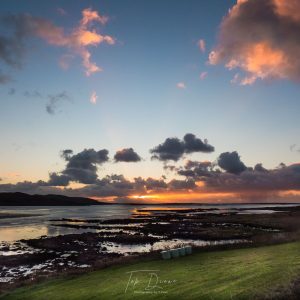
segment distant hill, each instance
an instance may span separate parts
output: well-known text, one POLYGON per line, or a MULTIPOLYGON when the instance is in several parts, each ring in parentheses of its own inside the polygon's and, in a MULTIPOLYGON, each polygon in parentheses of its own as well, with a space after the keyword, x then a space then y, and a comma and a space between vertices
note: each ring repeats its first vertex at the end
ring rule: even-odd
POLYGON ((15 192, 17 193, 0 193, 0 206, 71 206, 98 205, 109 204, 104 202, 99 202, 95 200, 89 198, 79 197, 71 197, 60 195, 28 195, 30 194, 15 192))

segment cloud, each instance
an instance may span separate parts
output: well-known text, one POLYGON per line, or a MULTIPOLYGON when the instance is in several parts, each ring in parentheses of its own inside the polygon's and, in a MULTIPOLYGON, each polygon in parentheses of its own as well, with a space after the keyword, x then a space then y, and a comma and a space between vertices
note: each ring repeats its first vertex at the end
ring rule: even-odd
POLYGON ((33 92, 29 91, 26 91, 22 94, 26 97, 33 98, 43 98, 42 94, 38 91, 36 90, 32 91, 33 92))
POLYGON ((152 159, 157 159, 163 161, 172 160, 177 161, 183 156, 184 152, 184 143, 180 140, 177 138, 167 138, 163 143, 150 150, 150 153, 154 155, 152 155, 152 159))
POLYGON ((64 8, 58 7, 57 9, 57 13, 62 16, 66 16, 67 14, 66 10, 62 9, 64 8))
POLYGON ((93 91, 90 97, 90 101, 92 104, 96 104, 97 103, 97 99, 98 97, 95 91, 93 91))
MULTIPOLYGON (((0 34, 0 60, 7 65, 14 68, 20 68, 24 52, 24 39, 25 35, 20 24, 18 22, 11 24, 10 17, 0 18, 0 24, 3 26, 12 27, 13 31, 13 35, 9 36, 6 34, 0 34)), ((10 77, 7 75, 2 75, 1 73, 2 81, 10 77)))
POLYGON ((202 191, 202 193, 232 193, 231 199, 240 199, 244 201, 248 201, 252 199, 256 201, 266 201, 270 195, 272 200, 281 199, 281 201, 300 193, 300 164, 293 164, 289 166, 281 163, 277 168, 271 169, 265 169, 261 163, 256 164, 253 168, 245 166, 241 161, 237 152, 226 152, 221 155, 224 172, 217 168, 220 165, 209 162, 205 162, 189 161, 182 167, 176 169, 178 174, 196 182, 196 187, 192 189, 195 191, 202 191))
MULTIPOLYGON (((96 11, 87 8, 82 11, 82 18, 77 26, 69 31, 71 32, 66 34, 64 29, 55 25, 49 20, 27 14, 9 15, 5 16, 0 19, 1 24, 5 26, 8 32, 12 32, 11 36, 3 35, 0 36, 0 60, 14 68, 20 68, 23 62, 23 58, 26 51, 25 42, 29 37, 38 37, 45 41, 49 44, 54 46, 66 48, 72 55, 79 55, 82 60, 82 64, 85 70, 86 75, 89 76, 102 70, 97 64, 91 61, 91 53, 89 49, 90 46, 97 46, 103 43, 111 45, 115 44, 115 40, 112 36, 100 34, 95 28, 96 23, 103 25, 109 20, 106 16, 102 16, 96 11)), ((70 56, 64 56, 59 63, 65 67, 69 64, 64 59, 70 56)), ((5 82, 5 76, 1 81, 5 82)))
POLYGON ((300 153, 300 147, 297 146, 297 144, 294 144, 290 146, 290 151, 292 152, 296 152, 300 153))
POLYGON ((201 79, 199 80, 203 80, 207 77, 208 73, 209 72, 204 71, 202 73, 201 71, 199 78, 201 79))
POLYGON ((68 186, 71 180, 71 177, 67 175, 60 175, 54 172, 49 174, 49 179, 48 184, 51 186, 68 186))
MULTIPOLYGON (((31 194, 61 194, 72 196, 96 197, 100 199, 114 200, 123 199, 130 202, 130 199, 149 201, 155 200, 159 201, 176 199, 195 201, 203 199, 214 201, 221 199, 228 201, 265 201, 269 199, 276 201, 292 201, 297 200, 296 196, 300 194, 300 163, 289 165, 281 163, 276 168, 270 169, 265 168, 260 162, 253 167, 248 167, 241 161, 240 156, 236 151, 221 153, 214 162, 188 160, 182 166, 174 165, 165 165, 165 169, 175 172, 173 178, 168 180, 164 175, 159 178, 147 178, 137 177, 133 179, 129 179, 120 174, 111 174, 100 178, 98 172, 100 167, 109 161, 108 149, 96 150, 91 148, 75 153, 70 149, 61 150, 60 156, 65 160, 65 166, 61 171, 49 172, 49 179, 35 182, 25 181, 14 184, 0 182, 0 192, 23 192, 31 194), (80 183, 80 187, 74 187, 73 182, 80 183), (185 177, 180 179, 179 175, 185 177)), ((177 161, 186 154, 196 152, 212 152, 215 148, 192 134, 186 134, 183 139, 173 138, 168 138, 161 144, 150 151, 154 157, 165 162, 169 160, 177 161)), ((132 148, 126 148, 116 152, 114 157, 115 161, 138 161, 140 158, 132 148)))
POLYGON ((178 174, 182 176, 194 178, 195 180, 200 179, 203 177, 208 177, 212 175, 214 165, 210 162, 209 161, 205 161, 201 162, 188 160, 185 165, 186 166, 182 167, 176 169, 178 174))
POLYGON ((194 189, 196 187, 195 182, 193 179, 181 180, 174 179, 169 182, 168 187, 172 190, 187 190, 194 189))
POLYGON ((230 70, 235 69, 239 69, 245 73, 241 76, 236 74, 234 81, 242 85, 247 85, 252 84, 259 79, 288 79, 298 82, 300 79, 300 60, 299 56, 300 46, 300 38, 299 34, 300 28, 300 2, 296 0, 264 0, 260 1, 252 0, 239 0, 229 11, 227 15, 223 20, 221 24, 218 43, 209 56, 209 62, 214 65, 222 63, 230 70))
POLYGON ((16 89, 14 88, 10 88, 8 92, 8 96, 9 94, 10 96, 15 94, 16 93, 16 89))
MULTIPOLYGON (((0 72, 0 84, 5 84, 9 82, 11 82, 11 78, 10 76, 5 74, 1 74, 1 70, 0 72)), ((0 50, 1 52, 1 48, 0 50)))
POLYGON ((132 149, 134 148, 127 148, 117 151, 115 155, 114 156, 114 160, 117 162, 137 162, 141 161, 141 157, 132 149))
POLYGON ((204 179, 206 184, 207 189, 223 191, 232 191, 238 194, 241 193, 247 194, 248 193, 253 194, 257 193, 263 201, 264 194, 273 193, 271 194, 278 193, 285 191, 300 191, 300 164, 295 164, 288 166, 283 166, 279 168, 267 170, 265 168, 261 169, 260 167, 255 169, 249 168, 238 175, 230 173, 219 173, 204 179))
POLYGON ((94 183, 98 179, 97 170, 98 170, 97 165, 100 165, 108 161, 108 150, 104 149, 97 151, 93 149, 86 149, 74 155, 72 151, 68 149, 63 151, 62 152, 62 156, 67 162, 66 168, 61 172, 61 174, 69 177, 70 181, 73 181, 85 184, 90 184, 94 183))
POLYGON ((240 157, 236 151, 232 152, 225 152, 220 155, 218 159, 218 165, 224 170, 229 173, 235 174, 239 174, 247 169, 247 168, 244 164, 240 159, 240 157))
POLYGON ((64 160, 68 161, 71 157, 73 154, 73 150, 70 149, 66 149, 61 151, 61 156, 64 160))
POLYGON ((189 133, 185 135, 183 139, 184 141, 185 153, 202 152, 206 153, 210 153, 214 151, 214 147, 208 144, 208 142, 205 138, 204 141, 203 141, 195 136, 194 134, 189 133))
POLYGON ((206 44, 204 39, 200 39, 197 44, 200 50, 200 51, 204 53, 206 50, 206 44))
POLYGON ((34 91, 25 91, 23 94, 24 97, 31 98, 37 98, 46 99, 47 102, 46 103, 45 109, 48 114, 52 115, 56 114, 57 111, 61 103, 67 101, 72 101, 66 91, 63 91, 59 93, 55 94, 50 94, 46 97, 38 91, 36 90, 32 90, 34 91))
POLYGON ((27 181, 19 182, 15 184, 9 184, 11 183, 4 184, 0 184, 0 192, 18 192, 31 193, 37 191, 38 191, 42 188, 47 186, 47 183, 43 181, 40 180, 36 182, 27 181))
POLYGON ((61 194, 72 196, 96 197, 100 199, 127 199, 129 203, 131 199, 149 201, 153 198, 158 200, 169 199, 187 199, 200 200, 204 194, 205 199, 215 200, 230 195, 227 201, 242 201, 246 202, 253 201, 266 201, 270 198, 272 201, 297 200, 295 195, 300 195, 300 164, 293 164, 288 166, 281 164, 275 169, 265 169, 261 163, 256 164, 253 168, 246 168, 236 152, 226 152, 219 156, 227 162, 224 171, 218 169, 218 164, 207 161, 187 161, 184 166, 175 169, 179 175, 186 177, 185 179, 173 179, 167 182, 165 176, 158 179, 150 177, 146 178, 138 177, 130 180, 119 174, 108 175, 99 179, 97 173, 97 167, 108 161, 108 151, 104 149, 99 151, 92 149, 85 149, 75 155, 69 148, 60 153, 67 163, 63 171, 58 173, 50 173, 48 181, 40 180, 36 182, 25 181, 14 184, 0 184, 0 192, 24 192, 32 194, 61 194), (74 181, 85 184, 82 188, 71 188, 69 184, 74 181))
MULTIPOLYGON (((14 69, 20 69, 22 66, 25 52, 26 52, 25 40, 30 36, 32 36, 32 32, 28 25, 28 19, 31 17, 28 15, 9 15, 0 17, 0 23, 1 27, 5 28, 6 33, 0 33, 0 60, 6 65, 14 69)), ((12 80, 11 79, 10 75, 0 73, 0 83, 6 83, 12 80)))
POLYGON ((59 60, 59 65, 62 69, 66 70, 69 69, 71 62, 74 59, 75 55, 73 54, 68 53, 63 55, 62 55, 59 60))
POLYGON ((70 99, 70 98, 65 91, 60 93, 52 95, 48 95, 48 102, 46 105, 46 110, 48 114, 53 115, 57 112, 57 109, 60 103, 64 101, 69 101, 70 99))
POLYGON ((96 195, 99 197, 118 197, 127 196, 135 192, 134 185, 133 183, 123 177, 123 176, 119 178, 114 178, 111 176, 106 176, 106 177, 100 180, 95 184, 85 188, 83 188, 83 193, 85 194, 92 195, 96 195))
POLYGON ((186 89, 186 84, 183 82, 178 82, 176 86, 178 87, 176 88, 182 89, 186 89))
POLYGON ((99 22, 104 25, 105 24, 107 23, 108 19, 108 17, 106 16, 101 16, 97 11, 93 11, 89 8, 82 10, 82 14, 83 16, 81 20, 81 26, 85 27, 86 26, 90 24, 92 22, 99 22))
POLYGON ((162 161, 166 161, 170 160, 177 161, 186 153, 200 152, 209 153, 214 151, 214 147, 208 144, 207 140, 202 141, 202 140, 198 138, 193 134, 188 133, 184 136, 183 140, 176 138, 168 138, 161 144, 150 150, 150 153, 154 155, 152 155, 152 159, 157 159, 162 161))
POLYGON ((146 179, 140 178, 142 177, 136 177, 138 178, 134 178, 134 185, 136 190, 145 192, 150 191, 162 191, 167 189, 168 188, 168 184, 167 183, 163 178, 161 179, 156 179, 149 177, 146 179))
POLYGON ((266 168, 265 169, 261 163, 259 163, 255 165, 254 170, 254 171, 261 172, 269 172, 266 168))
MULTIPOLYGON (((103 164, 109 160, 108 155, 108 150, 104 149, 97 151, 93 149, 85 149, 75 155, 71 149, 66 149, 61 152, 61 156, 67 163, 65 168, 59 173, 55 172, 51 172, 49 175, 49 180, 46 182, 42 181, 42 186, 52 186, 56 187, 57 186, 64 187, 68 186, 70 182, 76 182, 84 184, 95 184, 99 180, 97 172, 98 170, 98 166, 103 164)), ((32 187, 35 188, 35 186, 32 187)))

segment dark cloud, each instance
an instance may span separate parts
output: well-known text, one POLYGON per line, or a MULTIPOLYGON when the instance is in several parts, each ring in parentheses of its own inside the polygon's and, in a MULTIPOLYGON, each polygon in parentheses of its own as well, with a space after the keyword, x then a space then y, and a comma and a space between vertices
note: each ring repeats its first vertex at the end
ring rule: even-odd
POLYGON ((70 99, 70 98, 66 92, 65 91, 60 93, 52 95, 48 95, 48 102, 46 105, 46 110, 48 114, 53 115, 56 113, 59 106, 62 102, 71 100, 70 99))
POLYGON ((220 155, 216 162, 188 160, 183 166, 174 168, 178 175, 184 176, 184 180, 174 179, 168 182, 166 177, 156 178, 146 178, 138 177, 130 180, 119 174, 108 175, 99 179, 98 174, 98 167, 108 161, 108 150, 104 149, 97 151, 93 149, 86 149, 76 154, 70 149, 66 149, 61 152, 61 156, 66 162, 65 168, 60 172, 50 172, 48 181, 40 180, 36 182, 25 181, 14 184, 0 184, 0 192, 23 192, 31 194, 47 194, 52 193, 73 196, 79 196, 115 199, 127 201, 131 199, 142 200, 139 196, 148 195, 147 199, 151 200, 151 195, 173 193, 195 193, 195 201, 198 193, 211 194, 211 200, 215 200, 215 193, 226 195, 230 194, 230 200, 241 199, 245 201, 256 201, 268 199, 287 199, 285 195, 289 194, 290 199, 295 199, 294 191, 300 192, 300 163, 287 166, 282 163, 274 169, 266 169, 260 162, 252 168, 245 166, 237 152, 225 152, 220 155), (79 188, 71 188, 70 182, 77 182, 86 185, 79 188))
MULTIPOLYGON (((31 17, 28 15, 8 15, 0 17, 0 24, 2 28, 6 28, 4 32, 0 34, 0 61, 12 68, 17 69, 21 68, 23 63, 24 55, 26 51, 25 39, 29 36, 33 34, 33 29, 29 25, 29 21, 31 17)), ((10 81, 10 76, 6 74, 0 74, 0 83, 5 83, 10 81)))
POLYGON ((98 180, 93 184, 92 184, 80 189, 80 194, 85 195, 100 197, 113 197, 120 198, 120 197, 128 199, 127 197, 134 195, 140 195, 146 194, 151 195, 151 193, 172 191, 177 190, 189 190, 195 188, 195 184, 194 180, 190 179, 186 180, 173 180, 168 183, 163 179, 156 179, 150 178, 144 179, 140 177, 136 178, 132 181, 128 180, 122 175, 109 175, 100 180, 98 180))
POLYGON ((35 90, 33 91, 26 91, 22 94, 26 97, 33 98, 43 98, 43 96, 39 91, 35 90))
POLYGON ((195 182, 193 179, 182 180, 178 180, 174 179, 169 182, 168 186, 170 190, 187 190, 194 189, 196 187, 195 182))
POLYGON ((68 186, 71 180, 71 177, 67 175, 60 175, 54 172, 49 174, 49 178, 48 185, 51 186, 68 186))
POLYGON ((281 191, 300 190, 300 164, 293 164, 295 165, 285 166, 281 168, 271 169, 264 171, 255 169, 248 169, 238 175, 229 173, 219 173, 205 179, 207 189, 239 193, 258 193, 263 196, 263 193, 280 193, 281 191))
POLYGON ((73 154, 73 150, 69 149, 64 149, 66 150, 62 150, 61 153, 61 157, 66 160, 70 160, 69 159, 73 154))
POLYGON ((8 34, 0 34, 0 59, 4 63, 12 67, 16 68, 20 68, 24 52, 24 38, 25 34, 20 26, 20 22, 12 22, 12 16, 1 17, 0 21, 1 25, 8 25, 8 32, 12 31, 12 35, 8 37, 8 34))
POLYGON ((265 168, 263 166, 260 162, 259 164, 256 164, 254 168, 254 171, 261 172, 267 172, 269 171, 265 168))
POLYGON ((233 152, 225 152, 220 155, 218 159, 218 165, 224 170, 229 173, 235 174, 239 174, 247 169, 247 168, 241 160, 237 152, 235 151, 233 152))
POLYGON ((204 142, 193 134, 188 133, 184 136, 183 140, 176 138, 168 138, 161 144, 150 150, 150 152, 152 155, 152 159, 157 159, 162 161, 166 161, 170 160, 177 161, 186 153, 200 152, 209 153, 214 151, 214 147, 208 144, 206 139, 204 142))
POLYGON ((182 167, 177 169, 177 173, 182 176, 191 177, 198 180, 203 177, 206 177, 211 176, 213 169, 214 165, 211 162, 207 161, 202 162, 194 161, 190 161, 189 159, 183 168, 182 167))
MULTIPOLYGON (((235 174, 212 169, 208 162, 192 162, 186 164, 185 168, 194 171, 198 168, 211 174, 202 176, 189 177, 185 180, 180 180, 174 179, 167 183, 164 178, 158 179, 149 178, 145 179, 138 177, 131 181, 127 179, 122 175, 115 175, 106 176, 101 179, 97 179, 83 187, 75 189, 69 188, 66 185, 70 177, 69 175, 52 173, 48 182, 43 181, 31 182, 26 181, 15 184, 0 184, 0 192, 24 192, 33 194, 38 193, 44 194, 49 193, 63 194, 71 196, 80 196, 119 199, 131 200, 133 195, 150 195, 157 193, 164 193, 180 191, 207 193, 232 193, 237 196, 231 196, 230 200, 241 199, 245 201, 264 201, 267 199, 280 200, 284 200, 283 192, 296 191, 300 191, 300 164, 296 164, 273 169, 266 170, 261 164, 257 164, 254 168, 248 168, 239 174, 235 174), (194 182, 200 180, 205 184, 199 186, 194 182), (56 186, 60 186, 65 188, 56 188, 56 186)), ((80 162, 81 170, 83 167, 80 162)))
POLYGON ((141 161, 141 157, 132 149, 134 148, 127 148, 117 151, 115 155, 114 156, 114 160, 117 162, 137 162, 141 161))
POLYGON ((88 185, 80 189, 80 194, 82 195, 98 197, 126 197, 133 194, 137 192, 143 192, 146 190, 143 188, 136 188, 135 183, 128 180, 122 175, 109 175, 111 176, 106 176, 100 180, 96 180, 93 184, 88 185))
POLYGON ((0 70, 0 84, 5 84, 11 81, 11 77, 8 75, 2 74, 0 70))
POLYGON ((168 188, 168 184, 166 183, 165 178, 159 179, 155 179, 150 177, 146 179, 144 179, 140 177, 134 179, 135 183, 135 187, 139 189, 138 190, 146 189, 147 190, 156 190, 156 191, 160 190, 164 190, 168 188))
POLYGON ((47 113, 51 115, 52 115, 56 114, 58 110, 62 103, 67 101, 71 102, 71 99, 67 92, 65 91, 60 92, 55 94, 50 94, 46 96, 45 96, 37 90, 30 91, 26 90, 28 91, 24 91, 23 96, 29 98, 37 98, 46 99, 46 104, 45 108, 47 113))
POLYGON ((27 181, 21 182, 19 182, 15 184, 0 184, 0 192, 20 192, 31 193, 38 192, 42 188, 47 186, 49 185, 45 182, 40 180, 36 182, 27 181))
POLYGON ((8 95, 14 95, 16 93, 16 89, 14 88, 10 88, 8 92, 8 95))
POLYGON ((297 144, 294 144, 290 146, 290 151, 293 152, 298 152, 299 154, 300 150, 300 147, 297 146, 297 144))
POLYGON ((223 63, 229 70, 237 68, 243 71, 245 74, 241 76, 237 73, 234 80, 243 85, 254 83, 258 79, 289 79, 299 82, 300 78, 300 60, 299 56, 300 46, 300 2, 297 0, 265 0, 261 1, 253 0, 238 1, 231 9, 221 23, 218 43, 214 50, 210 53, 209 60, 211 64, 223 63))
MULTIPOLYGON (((39 192, 45 193, 45 191, 56 192, 60 193, 60 189, 50 188, 55 186, 66 187, 73 181, 85 184, 99 184, 99 179, 97 174, 98 166, 108 161, 108 150, 105 149, 97 151, 93 149, 86 149, 74 155, 72 150, 68 149, 62 151, 61 155, 67 163, 65 169, 58 173, 56 172, 49 173, 49 179, 46 183, 45 181, 31 182, 26 181, 15 184, 4 184, 0 185, 0 191, 16 191, 32 193, 39 192)), ((70 193, 70 189, 64 190, 65 193, 70 193)))
POLYGON ((166 163, 163 167, 164 170, 172 172, 176 170, 176 166, 172 165, 167 165, 166 163))
POLYGON ((204 142, 193 134, 186 134, 184 137, 185 152, 188 153, 199 152, 210 153, 214 151, 214 147, 208 144, 207 140, 205 138, 204 142))
POLYGON ((97 165, 105 163, 109 160, 108 155, 108 150, 105 149, 97 151, 93 149, 84 149, 83 151, 76 154, 72 155, 73 151, 69 150, 62 150, 62 156, 67 162, 66 168, 61 172, 64 175, 69 177, 70 181, 74 181, 86 184, 90 184, 95 183, 98 178, 97 171, 97 165))
POLYGON ((156 159, 163 161, 172 160, 177 161, 183 156, 184 152, 184 145, 182 141, 181 141, 177 138, 168 138, 163 142, 165 143, 160 144, 154 148, 150 150, 150 153, 153 154, 151 158, 156 159))

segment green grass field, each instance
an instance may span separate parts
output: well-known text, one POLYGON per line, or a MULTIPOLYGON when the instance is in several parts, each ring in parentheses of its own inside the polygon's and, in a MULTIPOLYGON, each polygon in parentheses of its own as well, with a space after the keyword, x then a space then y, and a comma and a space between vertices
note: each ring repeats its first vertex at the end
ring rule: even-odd
POLYGON ((300 242, 254 248, 239 249, 210 252, 199 252, 192 255, 171 260, 149 260, 136 263, 115 266, 74 277, 64 277, 29 287, 20 288, 9 294, 3 295, 0 299, 44 300, 89 299, 224 299, 251 299, 272 294, 275 289, 288 289, 291 282, 300 275, 300 242), (134 273, 127 272, 138 271, 134 273))

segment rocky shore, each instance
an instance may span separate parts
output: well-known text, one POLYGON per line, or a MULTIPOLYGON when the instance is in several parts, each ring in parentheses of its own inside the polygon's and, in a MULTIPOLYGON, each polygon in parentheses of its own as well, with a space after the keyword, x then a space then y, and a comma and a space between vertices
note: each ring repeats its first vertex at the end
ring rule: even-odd
POLYGON ((84 272, 88 269, 97 269, 115 263, 141 256, 156 255, 162 250, 184 244, 200 248, 241 247, 267 243, 273 243, 297 239, 300 227, 300 212, 299 207, 281 207, 270 212, 252 213, 242 209, 232 212, 216 212, 212 210, 199 209, 147 210, 137 210, 131 218, 106 220, 96 219, 86 219, 64 218, 51 220, 51 226, 73 228, 77 230, 88 229, 92 231, 79 234, 71 234, 52 237, 43 236, 36 239, 21 240, 11 243, 0 242, 0 291, 25 283, 62 274, 84 272))

